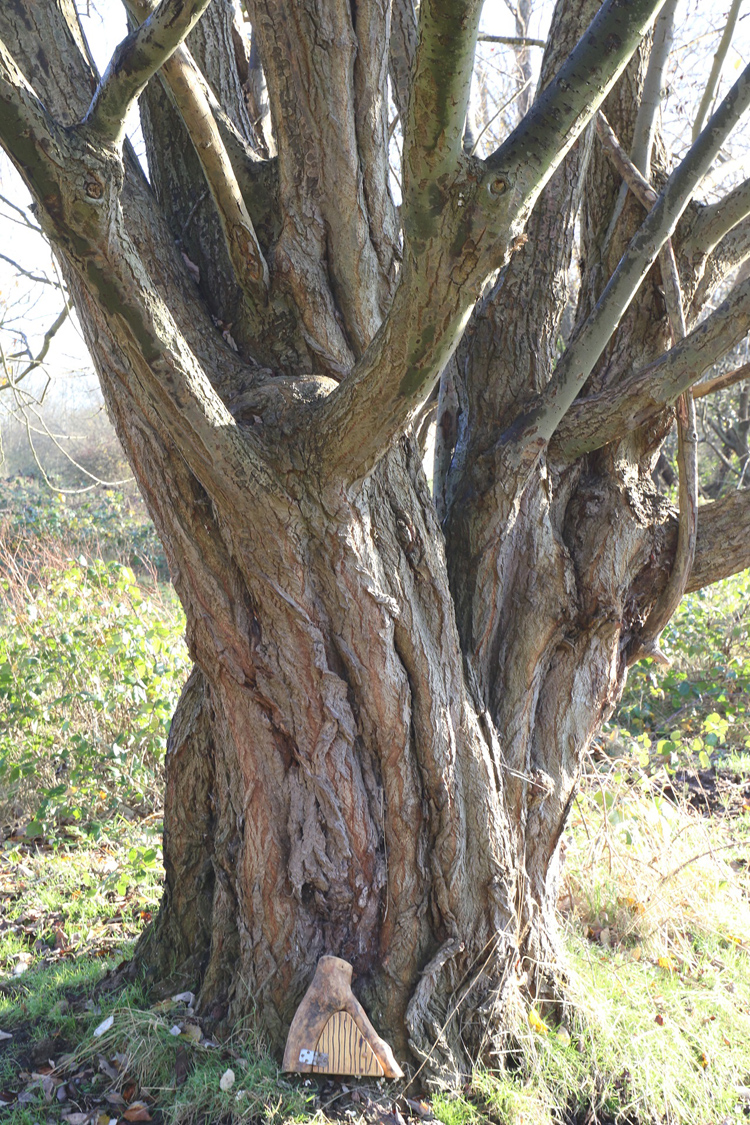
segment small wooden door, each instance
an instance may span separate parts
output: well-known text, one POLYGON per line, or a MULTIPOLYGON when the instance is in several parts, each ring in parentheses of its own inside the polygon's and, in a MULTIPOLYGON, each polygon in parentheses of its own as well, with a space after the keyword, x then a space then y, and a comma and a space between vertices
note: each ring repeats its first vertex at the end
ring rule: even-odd
POLYGON ((385 1070, 362 1035, 353 1019, 347 1012, 337 1011, 330 1017, 319 1036, 315 1049, 316 1064, 311 1067, 312 1072, 359 1076, 383 1077, 385 1070), (327 1061, 323 1063, 323 1057, 327 1057, 327 1061))

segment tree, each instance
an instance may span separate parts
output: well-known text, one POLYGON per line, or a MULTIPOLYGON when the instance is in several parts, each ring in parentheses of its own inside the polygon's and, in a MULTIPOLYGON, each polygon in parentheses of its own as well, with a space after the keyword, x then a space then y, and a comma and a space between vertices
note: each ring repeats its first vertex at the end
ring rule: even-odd
POLYGON ((360 997, 398 1056, 452 1076, 501 1046, 505 1012, 516 994, 560 996, 554 913, 559 844, 588 741, 620 694, 629 663, 658 650, 658 634, 682 595, 750 564, 750 497, 742 491, 700 508, 697 529, 690 387, 750 326, 750 283, 741 281, 705 320, 699 314, 718 285, 750 252, 750 193, 747 180, 710 207, 691 198, 750 99, 750 70, 744 72, 670 176, 654 135, 672 3, 650 34, 661 0, 558 2, 542 68, 541 91, 513 132, 484 160, 465 151, 464 132, 481 0, 422 0, 417 21, 409 0, 248 2, 254 48, 248 58, 228 0, 128 0, 133 30, 97 80, 70 0, 15 0, 0 10, 0 140, 25 178, 66 277, 115 425, 167 552, 195 665, 173 721, 166 767, 165 901, 138 957, 156 974, 197 987, 203 1015, 223 1025, 254 1011, 277 1047, 322 953, 351 960, 360 997), (681 434, 679 514, 654 489, 650 471, 676 416, 681 434), (403 127, 402 203, 396 208, 389 187, 388 80, 403 127), (425 404, 440 379, 433 503, 419 448, 425 404), (125 115, 139 96, 151 184, 123 140, 125 115), (582 275, 572 335, 560 350, 578 214, 582 275), (262 60, 273 135, 256 128, 262 60), (606 119, 587 129, 606 97, 606 119))

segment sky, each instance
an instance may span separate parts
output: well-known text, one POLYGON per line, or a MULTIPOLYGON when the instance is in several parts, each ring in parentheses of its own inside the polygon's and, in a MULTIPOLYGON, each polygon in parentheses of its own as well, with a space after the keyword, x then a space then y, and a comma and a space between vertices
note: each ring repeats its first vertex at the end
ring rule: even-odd
MULTIPOLYGON (((664 112, 668 127, 668 142, 676 159, 689 145, 689 125, 701 92, 699 77, 706 74, 725 21, 730 0, 710 5, 703 0, 681 0, 676 21, 676 44, 665 93, 664 112)), ((0 257, 0 340, 6 352, 24 346, 23 333, 32 354, 36 354, 49 327, 63 308, 63 296, 53 285, 41 285, 26 277, 17 277, 14 268, 0 257)), ((29 195, 7 156, 0 151, 0 208, 0 253, 12 258, 31 274, 57 281, 57 273, 47 242, 34 231, 36 224, 28 209, 29 195)), ((71 314, 50 345, 45 371, 55 375, 50 397, 100 407, 98 387, 75 315, 71 314)), ((100 71, 104 69, 114 49, 126 31, 124 10, 119 0, 78 0, 84 31, 100 71)), ((733 43, 724 67, 719 94, 724 94, 750 56, 750 0, 744 0, 733 43)), ((511 78, 512 59, 504 49, 484 42, 479 48, 480 67, 493 97, 493 81, 496 95, 511 78)), ((514 35, 514 22, 505 0, 485 0, 481 29, 486 34, 514 35)), ((737 162, 728 175, 730 184, 750 172, 750 128, 746 125, 732 142, 737 162)), ((546 37, 552 5, 546 0, 536 5, 527 34, 537 39, 546 37)), ((137 152, 142 155, 143 145, 135 113, 129 130, 137 152)), ((481 142, 492 148, 497 141, 490 128, 481 142)), ((541 60, 541 50, 533 49, 532 58, 536 68, 541 60)), ((47 377, 35 383, 40 390, 47 377)))

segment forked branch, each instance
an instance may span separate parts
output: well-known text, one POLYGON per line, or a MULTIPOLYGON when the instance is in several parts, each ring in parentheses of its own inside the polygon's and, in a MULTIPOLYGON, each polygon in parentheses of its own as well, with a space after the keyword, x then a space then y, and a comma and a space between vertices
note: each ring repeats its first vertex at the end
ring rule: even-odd
MULTIPOLYGON (((632 429, 647 422, 691 387, 724 355, 744 337, 750 328, 750 278, 734 287, 722 304, 668 352, 650 365, 630 374, 613 387, 607 387, 593 395, 577 400, 563 419, 553 438, 555 450, 571 460, 599 448, 632 429)), ((703 387, 696 387, 696 397, 703 387)))
POLYGON ((665 0, 605 0, 595 18, 557 74, 538 98, 514 132, 486 161, 488 169, 507 176, 511 189, 529 209, 559 163, 586 126, 624 69, 665 0))
POLYGON ((366 474, 419 407, 455 348, 485 279, 492 270, 505 263, 518 243, 534 202, 617 79, 664 0, 607 0, 567 61, 509 139, 485 163, 465 156, 462 149, 464 122, 480 4, 455 0, 447 5, 424 1, 420 7, 420 41, 411 96, 404 159, 405 180, 402 219, 405 235, 404 258, 398 289, 384 324, 350 374, 316 409, 318 423, 312 438, 328 472, 353 477, 366 474))
POLYGON ((497 454, 513 463, 530 465, 549 441, 585 383, 663 245, 670 236, 698 186, 733 127, 750 104, 750 66, 748 66, 724 99, 704 130, 667 182, 656 203, 633 238, 595 308, 582 328, 557 365, 553 378, 534 404, 519 417, 500 439, 497 454))

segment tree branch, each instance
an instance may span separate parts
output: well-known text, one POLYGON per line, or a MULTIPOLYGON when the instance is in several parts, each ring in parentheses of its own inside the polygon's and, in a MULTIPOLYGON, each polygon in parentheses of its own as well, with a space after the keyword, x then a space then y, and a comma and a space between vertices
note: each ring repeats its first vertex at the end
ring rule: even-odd
POLYGON ((391 7, 391 30, 389 44, 389 67, 394 101, 402 123, 407 121, 410 86, 417 46, 417 18, 413 0, 393 0, 391 7))
POLYGON ((634 164, 650 182, 650 166, 653 143, 661 101, 665 74, 673 39, 674 19, 677 0, 668 0, 655 22, 652 46, 642 93, 635 124, 630 156, 634 164))
POLYGON ((692 572, 687 585, 687 592, 695 591, 750 567, 750 489, 735 491, 723 499, 699 506, 698 515, 698 528, 696 552, 692 572))
POLYGON ((43 363, 48 353, 53 339, 67 319, 72 307, 72 302, 68 301, 64 305, 57 317, 46 331, 39 351, 18 376, 8 377, 8 381, 4 384, 0 384, 0 391, 10 386, 17 386, 31 373, 43 363))
POLYGON ((419 13, 419 37, 404 135, 403 155, 404 223, 428 217, 430 206, 425 184, 438 178, 441 173, 454 171, 463 147, 463 137, 470 90, 479 20, 482 8, 482 0, 422 0, 419 13))
POLYGON ((703 93, 692 131, 692 140, 696 140, 702 129, 709 111, 710 105, 716 94, 723 65, 726 58, 738 17, 742 0, 732 0, 728 18, 718 47, 714 57, 711 70, 707 84, 703 93))
MULTIPOLYGON (((667 0, 658 17, 654 29, 652 45, 640 100, 633 130, 633 138, 630 156, 633 166, 650 182, 650 168, 653 143, 661 100, 661 92, 673 36, 674 17, 677 0, 667 0)), ((627 194, 627 186, 632 186, 623 173, 624 182, 621 186, 610 218, 602 252, 604 255, 617 228, 627 194)), ((651 203, 645 208, 650 209, 651 203)))
POLYGON ((58 283, 44 276, 30 272, 12 258, 0 252, 0 259, 11 265, 17 272, 17 273, 38 284, 50 285, 59 289, 58 283))
POLYGON ((0 143, 13 160, 30 190, 48 200, 49 205, 54 207, 60 200, 60 190, 50 162, 50 154, 56 151, 62 138, 61 131, 20 71, 4 44, 0 39, 0 143))
POLYGON ((750 362, 735 370, 721 375, 693 387, 693 398, 697 399, 721 391, 750 378, 750 362))
POLYGON ((141 26, 127 36, 118 46, 97 89, 83 123, 102 139, 120 145, 124 135, 125 120, 130 109, 140 95, 149 80, 169 58, 194 27, 210 0, 162 0, 161 4, 141 26))
POLYGON ((655 205, 658 199, 658 195, 649 182, 623 148, 603 112, 599 111, 596 118, 596 126, 597 134, 608 156, 624 180, 626 185, 648 211, 655 205))
POLYGON ((0 40, 0 141, 25 179, 37 203, 42 230, 61 249, 74 285, 80 290, 77 301, 90 299, 98 308, 98 330, 104 336, 111 333, 123 372, 126 400, 156 413, 205 489, 228 500, 252 486, 276 492, 278 488, 251 436, 241 432, 214 389, 148 274, 128 233, 118 204, 123 175, 122 160, 109 146, 93 146, 76 129, 62 129, 51 119, 0 40))
POLYGON ((666 354, 647 367, 633 373, 613 387, 608 387, 594 395, 576 401, 561 422, 554 436, 553 444, 556 451, 571 460, 603 446, 646 422, 697 382, 705 372, 744 337, 750 327, 750 278, 734 287, 722 304, 666 354))
POLYGON ((664 0, 605 0, 593 21, 555 77, 536 100, 528 113, 511 135, 485 162, 489 172, 506 176, 511 189, 529 210, 553 172, 585 127, 623 71, 664 0))
MULTIPOLYGON (((251 323, 263 318, 268 297, 269 275, 265 260, 205 91, 205 84, 187 48, 179 45, 162 66, 164 78, 185 124, 202 167, 219 216, 229 255, 238 282, 248 302, 251 323)), ((146 21, 156 15, 152 0, 126 0, 127 8, 135 18, 146 21)))
POLYGON ((683 248, 683 252, 689 256, 711 253, 725 236, 750 214, 750 179, 746 179, 730 191, 726 196, 714 203, 706 206, 699 212, 683 248))
POLYGON ((513 462, 531 464, 550 439, 585 383, 665 241, 670 237, 692 196, 736 122, 750 105, 750 66, 747 66, 684 159, 670 177, 657 202, 634 237, 588 320, 561 358, 547 387, 534 404, 522 414, 502 436, 498 445, 498 453, 513 462))
POLYGON ((628 657, 629 665, 644 657, 659 654, 658 644, 661 634, 676 610, 687 588, 696 552, 698 509, 698 477, 696 416, 692 395, 688 392, 680 398, 677 406, 679 486, 679 517, 677 541, 673 564, 667 581, 642 628, 628 657))
POLYGON ((491 43, 519 48, 526 48, 535 47, 542 48, 546 47, 546 40, 531 38, 523 36, 519 37, 512 37, 493 35, 483 33, 479 33, 478 37, 478 42, 482 42, 491 43))
MULTIPOLYGON (((677 547, 673 565, 666 583, 643 626, 634 649, 629 656, 629 663, 657 652, 661 633, 675 612, 684 593, 692 566, 696 542, 698 489, 696 416, 692 393, 688 390, 680 396, 676 411, 678 431, 677 461, 679 477, 679 525, 677 547)), ((597 118, 597 130, 609 154, 614 159, 626 182, 647 208, 657 204, 657 197, 647 180, 627 157, 601 111, 597 118)), ((678 271, 670 237, 665 243, 659 255, 668 313, 674 340, 681 343, 687 335, 678 271)), ((641 154, 642 162, 648 167, 650 152, 650 140, 641 154)))
POLYGON ((506 143, 485 163, 463 156, 463 129, 479 4, 455 0, 445 8, 433 1, 420 6, 420 42, 409 109, 402 216, 405 238, 403 263, 398 288, 388 315, 372 343, 337 390, 316 407, 318 423, 311 439, 330 470, 352 476, 367 473, 395 435, 408 423, 455 349, 486 276, 522 244, 522 230, 538 195, 622 71, 649 22, 664 0, 607 0, 565 64, 506 143), (449 62, 456 65, 447 84, 444 80, 449 62), (457 35, 446 48, 447 36, 453 30, 457 35))

